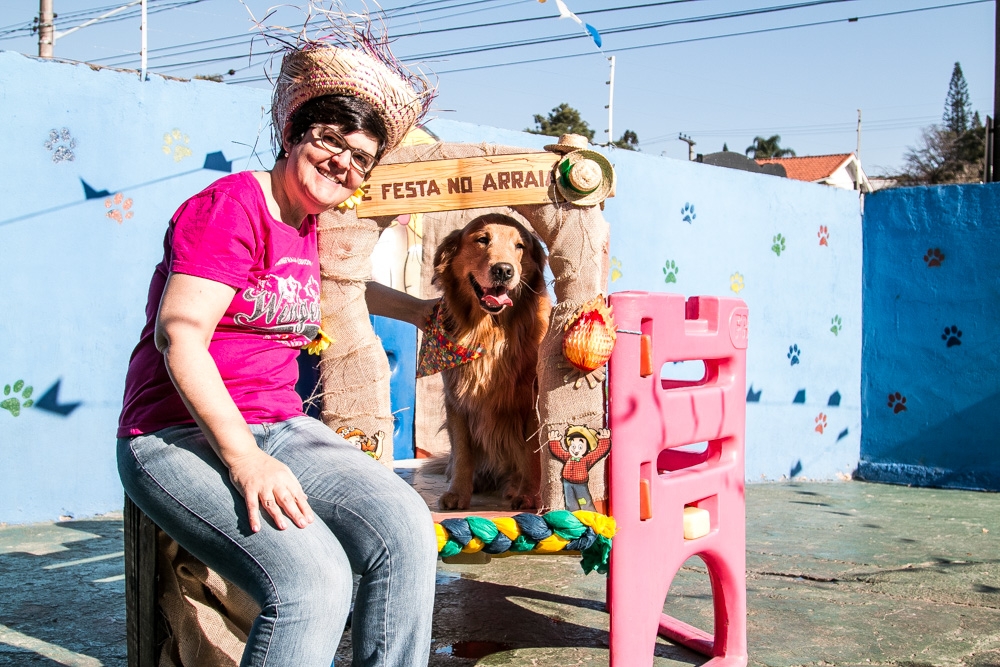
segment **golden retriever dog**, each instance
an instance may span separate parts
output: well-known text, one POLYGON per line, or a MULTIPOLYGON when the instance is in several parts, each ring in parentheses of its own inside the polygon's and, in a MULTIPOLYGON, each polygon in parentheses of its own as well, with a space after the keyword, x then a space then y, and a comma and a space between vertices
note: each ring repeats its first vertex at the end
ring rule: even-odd
POLYGON ((451 338, 467 348, 484 350, 482 357, 443 371, 447 424, 452 446, 447 468, 450 475, 450 488, 438 499, 441 509, 468 509, 472 492, 500 488, 515 510, 537 507, 540 479, 540 465, 535 444, 538 426, 536 413, 538 349, 548 325, 551 306, 543 274, 546 261, 545 249, 536 237, 510 216, 490 213, 474 219, 467 226, 448 235, 437 249, 434 262, 434 281, 443 291, 441 313, 443 326, 451 338))

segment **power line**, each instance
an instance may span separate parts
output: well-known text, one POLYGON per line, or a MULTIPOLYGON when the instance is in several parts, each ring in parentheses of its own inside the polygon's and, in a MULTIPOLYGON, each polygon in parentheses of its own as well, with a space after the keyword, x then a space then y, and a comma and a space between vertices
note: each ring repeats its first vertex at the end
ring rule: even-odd
MULTIPOLYGON (((601 30, 602 35, 606 35, 679 25, 745 17, 847 2, 854 2, 859 0, 809 0, 804 2, 699 16, 623 26, 601 30)), ((479 45, 419 54, 409 56, 407 60, 422 61, 519 47, 553 43, 579 39, 577 34, 568 35, 562 34, 516 41, 510 41, 487 45, 479 45)), ((490 27, 529 20, 552 20, 550 16, 525 19, 513 19, 509 21, 416 32, 397 35, 396 39, 475 28, 490 27)), ((593 10, 587 13, 608 12, 674 4, 699 0, 668 0, 666 1, 601 10, 593 10)), ((185 67, 220 62, 225 62, 225 58, 208 59, 163 65, 158 69, 185 67)), ((231 83, 241 83, 266 80, 265 75, 252 78, 231 81, 231 83)), ((232 60, 243 56, 232 56, 232 60)))
MULTIPOLYGON (((860 16, 791 25, 683 39, 636 46, 604 49, 605 54, 614 54, 637 50, 743 36, 841 23, 852 23, 867 19, 880 18, 920 12, 994 2, 996 0, 968 0, 963 2, 860 16)), ((569 54, 483 65, 439 71, 438 75, 464 72, 526 64, 582 57, 593 57, 593 50, 582 53, 569 54)))

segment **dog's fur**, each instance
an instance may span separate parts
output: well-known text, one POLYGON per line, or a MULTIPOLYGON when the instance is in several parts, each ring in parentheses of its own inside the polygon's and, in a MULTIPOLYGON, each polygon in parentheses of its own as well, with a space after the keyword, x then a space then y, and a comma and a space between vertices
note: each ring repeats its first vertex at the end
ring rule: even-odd
POLYGON ((547 329, 551 307, 543 273, 547 258, 541 242, 514 219, 500 214, 486 214, 447 236, 436 251, 434 280, 443 290, 444 327, 461 345, 486 349, 483 357, 444 371, 445 403, 452 448, 449 459, 450 487, 438 502, 443 509, 468 509, 472 493, 491 482, 502 489, 514 509, 529 509, 537 506, 540 481, 540 464, 535 443, 538 426, 536 413, 538 348, 547 329))

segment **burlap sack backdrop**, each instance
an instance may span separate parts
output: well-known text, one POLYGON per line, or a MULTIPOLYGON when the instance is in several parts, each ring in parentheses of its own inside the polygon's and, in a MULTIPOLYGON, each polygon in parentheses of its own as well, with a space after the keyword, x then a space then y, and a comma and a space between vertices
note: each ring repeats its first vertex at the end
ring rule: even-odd
MULTIPOLYGON (((609 227, 599 208, 550 203, 495 209, 482 209, 424 214, 422 296, 429 297, 440 294, 431 283, 433 275, 433 256, 439 241, 451 231, 460 228, 472 219, 490 211, 502 212, 527 222, 545 243, 555 281, 556 302, 539 357, 539 418, 538 451, 542 464, 542 509, 561 509, 565 506, 562 482, 562 463, 549 453, 547 439, 550 429, 564 432, 571 424, 600 430, 605 424, 603 389, 599 384, 592 388, 585 382, 577 388, 574 376, 568 378, 562 351, 563 330, 580 307, 598 295, 605 294, 609 264, 609 227)), ((447 431, 444 427, 443 389, 440 376, 431 376, 417 381, 416 448, 423 453, 435 454, 447 451, 447 431)), ((525 149, 498 145, 438 143, 429 145, 401 147, 382 160, 387 164, 531 152, 525 149)), ((365 304, 358 294, 341 294, 343 279, 333 285, 331 276, 343 276, 348 272, 339 265, 351 263, 354 256, 343 252, 345 241, 322 240, 323 234, 335 228, 325 226, 336 214, 328 214, 321 225, 321 260, 324 279, 324 330, 326 326, 327 295, 337 289, 338 298, 365 304)), ((602 459, 590 472, 591 493, 599 509, 606 511, 605 465, 602 459)), ((330 401, 337 388, 327 384, 335 377, 323 371, 324 421, 333 426, 333 414, 346 412, 345 408, 330 401)), ((380 395, 364 399, 367 405, 376 405, 381 399, 388 406, 388 370, 383 361, 386 371, 378 379, 380 395)), ((370 220, 367 229, 384 229, 390 220, 370 220)), ((360 252, 360 244, 351 246, 352 252, 360 252)), ((375 359, 367 363, 377 368, 375 359)), ((327 353, 336 354, 332 345, 327 353)), ((375 387, 358 383, 359 387, 375 387)))

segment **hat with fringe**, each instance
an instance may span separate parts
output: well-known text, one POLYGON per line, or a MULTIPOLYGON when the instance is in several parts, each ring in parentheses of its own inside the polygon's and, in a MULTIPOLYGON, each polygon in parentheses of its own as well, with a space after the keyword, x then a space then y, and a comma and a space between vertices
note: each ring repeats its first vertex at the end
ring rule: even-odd
POLYGON ((396 147, 411 128, 425 115, 434 96, 434 90, 424 78, 409 73, 391 57, 371 49, 357 49, 326 45, 313 42, 300 49, 288 51, 283 58, 273 97, 272 116, 275 134, 279 137, 289 119, 304 103, 316 97, 339 94, 357 97, 368 103, 382 120, 387 130, 387 150, 396 147))
POLYGON ((567 201, 577 206, 593 206, 601 203, 614 192, 616 176, 612 165, 602 154, 589 150, 574 150, 561 159, 556 168, 556 187, 560 195, 567 201))

